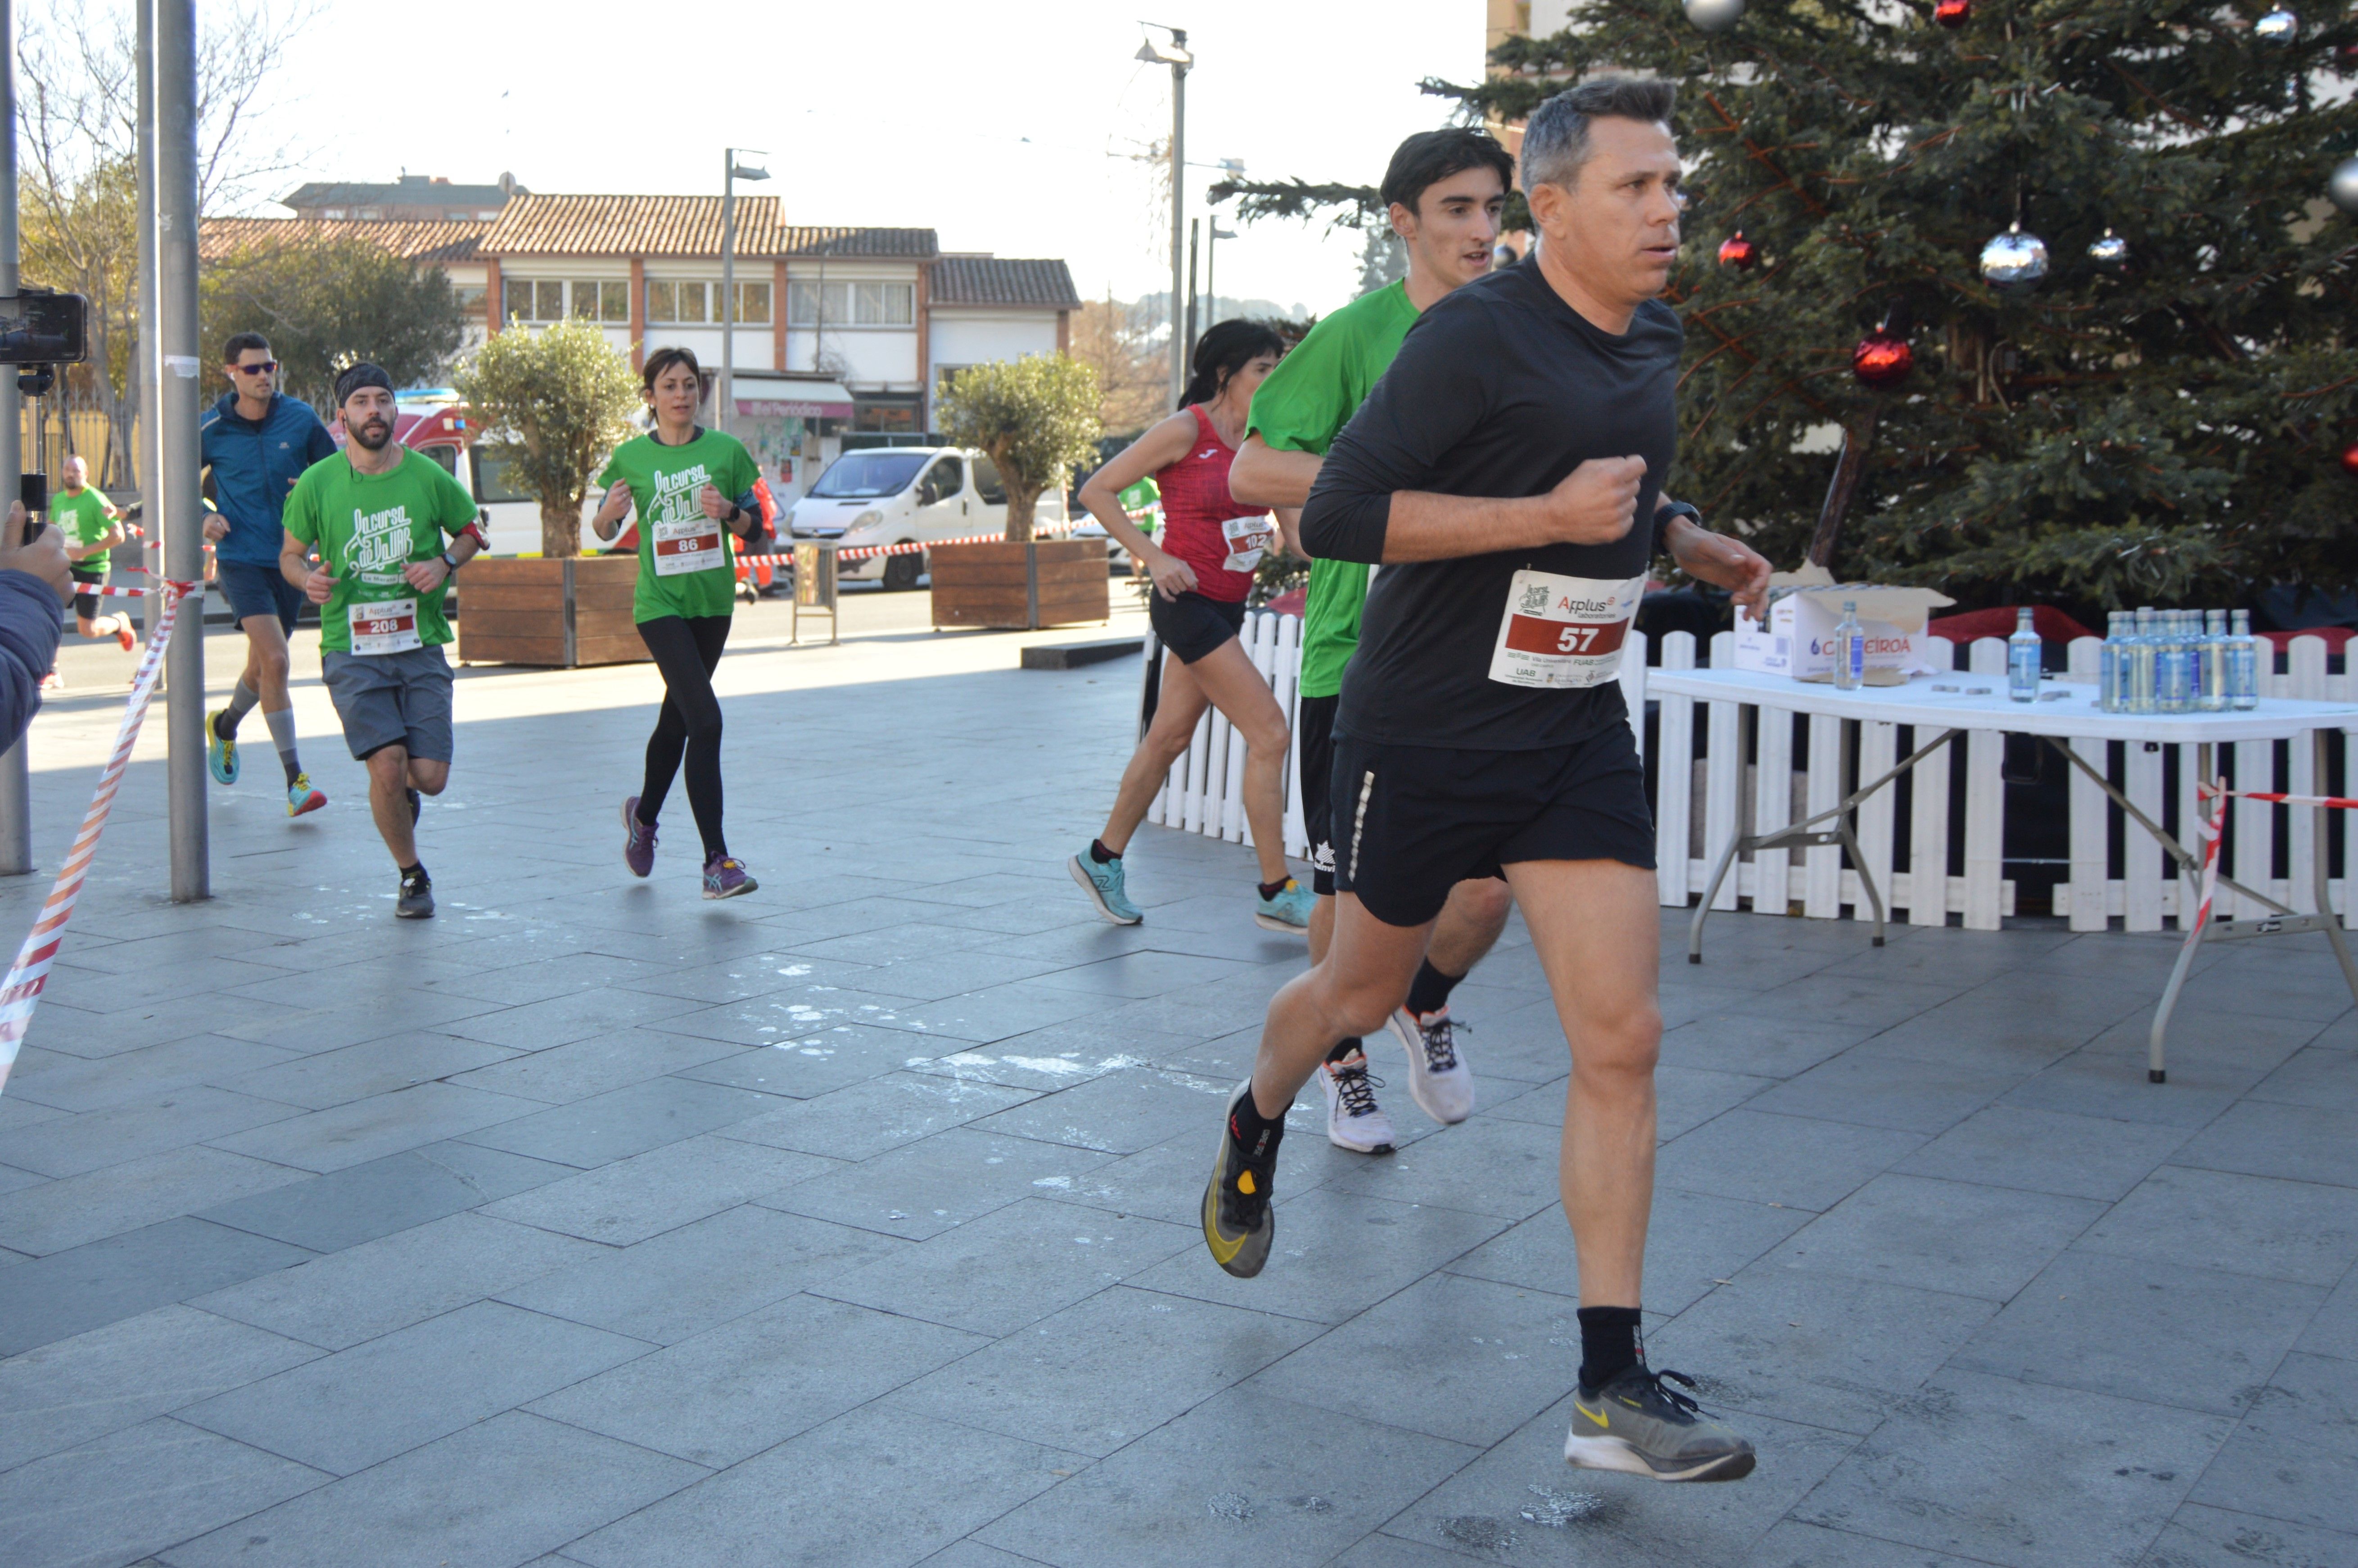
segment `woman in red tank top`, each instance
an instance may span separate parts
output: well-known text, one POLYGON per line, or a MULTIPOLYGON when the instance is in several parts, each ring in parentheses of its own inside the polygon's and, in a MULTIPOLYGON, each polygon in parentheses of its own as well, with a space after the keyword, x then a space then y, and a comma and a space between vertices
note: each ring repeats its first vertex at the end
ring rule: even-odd
POLYGON ((1120 925, 1138 924, 1143 914, 1127 898, 1121 854, 1175 760, 1184 755, 1206 706, 1217 708, 1248 746, 1243 797, 1260 871, 1255 921, 1268 930, 1305 933, 1311 898, 1286 871, 1282 846, 1282 778, 1290 738, 1282 710, 1238 639, 1256 566, 1267 551, 1280 547, 1276 524, 1267 513, 1237 503, 1228 489, 1228 470, 1247 428, 1252 394, 1283 352, 1283 340, 1264 325, 1232 319, 1214 325, 1196 344, 1191 378, 1177 413, 1153 426, 1081 486, 1080 502, 1151 573, 1150 618, 1165 657, 1152 720, 1125 772, 1101 838, 1070 861, 1069 869, 1104 918, 1120 925), (1151 539, 1132 524, 1120 501, 1120 492, 1152 472, 1160 490, 1163 521, 1161 539, 1151 539))

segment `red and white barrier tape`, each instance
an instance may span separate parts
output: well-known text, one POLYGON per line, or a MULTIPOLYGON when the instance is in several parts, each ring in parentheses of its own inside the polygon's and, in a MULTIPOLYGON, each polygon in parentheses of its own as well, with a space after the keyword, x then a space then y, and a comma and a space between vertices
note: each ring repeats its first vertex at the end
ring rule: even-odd
POLYGON ((70 850, 37 919, 0 988, 0 1087, 4 1087, 55 959, 149 706, 180 603, 197 586, 190 582, 167 581, 164 610, 135 674, 115 743, 70 850))
MULTIPOLYGON (((74 589, 76 595, 88 594, 107 597, 147 597, 157 590, 147 588, 135 588, 108 585, 87 585, 77 583, 74 589)), ((202 598, 201 589, 185 589, 182 594, 169 595, 176 600, 184 594, 202 598)))
POLYGON ((2358 809, 2358 798, 2297 795, 2278 792, 2236 791, 2205 785, 2201 790, 2201 795, 2294 806, 2344 809, 2358 809))
POLYGON ((2232 792, 2225 791, 2222 779, 2215 787, 2207 784, 2198 787, 2201 795, 2216 797, 2216 804, 2208 821, 2200 822, 2199 826, 2206 841, 2200 903, 2185 939, 2189 945, 2198 940, 2210 921, 2215 894, 2227 799, 2232 792))
MULTIPOLYGON (((943 546, 1006 542, 1003 532, 938 540, 875 546, 838 547, 836 554, 838 561, 916 553, 943 546)), ((756 555, 740 554, 735 558, 741 562, 763 561, 791 561, 791 551, 756 555)), ((1045 536, 1072 530, 1077 524, 1067 523, 1043 524, 1035 527, 1035 535, 1045 536)), ((815 543, 822 541, 796 541, 815 543)))

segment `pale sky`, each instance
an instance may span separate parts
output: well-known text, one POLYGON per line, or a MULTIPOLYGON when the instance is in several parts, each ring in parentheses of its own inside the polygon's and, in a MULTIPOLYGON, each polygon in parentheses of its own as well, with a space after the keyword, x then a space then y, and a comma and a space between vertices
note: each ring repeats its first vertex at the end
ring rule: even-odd
MULTIPOLYGON (((790 4, 725 0, 658 6, 506 0, 428 15, 350 0, 324 0, 294 49, 289 101, 269 108, 261 135, 292 144, 302 166, 283 189, 310 178, 389 179, 406 170, 489 183, 504 168, 538 192, 718 193, 726 145, 768 148, 769 184, 795 222, 931 226, 946 249, 1065 257, 1084 297, 1135 297, 1167 282, 1167 230, 1151 170, 1127 158, 1169 125, 1169 70, 1134 59, 1144 35, 1133 14, 1186 26, 1198 63, 1188 78, 1188 161, 1243 158, 1249 176, 1375 183, 1399 138, 1447 122, 1450 103, 1415 90, 1422 76, 1468 80, 1480 70, 1485 13, 1479 0, 1357 6, 1314 0, 1161 0, 1138 7, 1060 0, 790 4)), ((1357 237, 1298 223, 1262 223, 1221 244, 1217 292, 1331 310, 1355 292, 1357 237)), ((1218 172, 1191 169, 1190 214, 1218 172)))

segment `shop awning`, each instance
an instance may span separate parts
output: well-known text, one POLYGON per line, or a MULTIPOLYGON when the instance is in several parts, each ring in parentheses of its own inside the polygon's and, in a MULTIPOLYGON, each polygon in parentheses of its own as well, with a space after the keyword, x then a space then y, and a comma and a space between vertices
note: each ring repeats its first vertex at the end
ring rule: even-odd
POLYGON ((736 414, 744 417, 849 418, 853 416, 853 395, 838 382, 819 379, 789 379, 768 376, 756 378, 739 372, 732 387, 736 414))

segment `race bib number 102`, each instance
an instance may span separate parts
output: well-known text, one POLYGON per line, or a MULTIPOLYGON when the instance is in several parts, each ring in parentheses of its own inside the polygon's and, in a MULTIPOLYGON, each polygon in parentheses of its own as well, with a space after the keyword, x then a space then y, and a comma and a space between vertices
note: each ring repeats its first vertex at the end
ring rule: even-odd
POLYGON ((1620 581, 1585 579, 1521 570, 1512 579, 1489 672, 1491 680, 1522 687, 1581 689, 1616 679, 1626 634, 1645 586, 1642 576, 1620 581))

